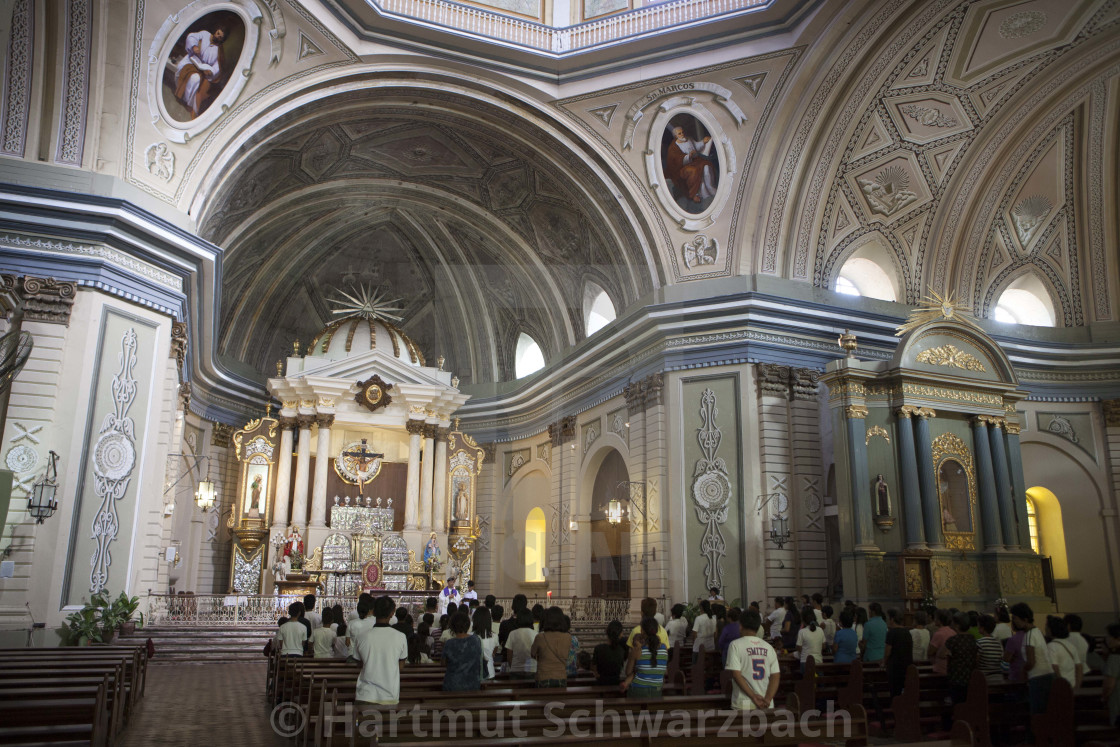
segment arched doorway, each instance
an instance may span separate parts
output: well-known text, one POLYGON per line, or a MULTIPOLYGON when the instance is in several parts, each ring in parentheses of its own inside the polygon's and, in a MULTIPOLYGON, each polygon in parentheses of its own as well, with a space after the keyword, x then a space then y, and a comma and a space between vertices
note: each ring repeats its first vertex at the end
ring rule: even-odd
POLYGON ((591 538, 591 595, 598 597, 630 597, 630 519, 624 515, 620 523, 612 524, 607 517, 607 510, 610 499, 616 497, 618 483, 629 481, 629 474, 621 454, 612 449, 599 467, 593 487, 590 516, 591 538))

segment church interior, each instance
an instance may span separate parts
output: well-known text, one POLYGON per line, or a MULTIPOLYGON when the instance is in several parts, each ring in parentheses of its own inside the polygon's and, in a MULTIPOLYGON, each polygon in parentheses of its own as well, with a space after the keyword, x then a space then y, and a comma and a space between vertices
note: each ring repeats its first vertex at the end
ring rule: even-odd
MULTIPOLYGON (((915 612, 1031 606, 1041 630, 1048 615, 1077 615, 1087 636, 1106 636, 1120 611, 1120 0, 3 0, 0 20, 0 672, 29 664, 30 649, 67 650, 111 632, 80 624, 93 605, 122 596, 142 626, 107 647, 150 642, 152 715, 173 665, 245 674, 260 744, 294 744, 267 720, 263 646, 292 602, 310 593, 351 613, 363 591, 418 610, 453 577, 509 609, 515 595, 562 609, 589 652, 611 620, 637 626, 647 597, 662 615, 716 595, 730 608, 818 594, 838 611, 846 601, 915 612)), ((123 719, 83 744, 153 744, 139 718, 123 719)))

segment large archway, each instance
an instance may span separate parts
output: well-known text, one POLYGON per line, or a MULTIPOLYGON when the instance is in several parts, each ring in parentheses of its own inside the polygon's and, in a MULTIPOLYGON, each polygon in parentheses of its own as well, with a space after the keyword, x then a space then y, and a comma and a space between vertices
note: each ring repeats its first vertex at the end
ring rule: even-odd
POLYGON ((631 586, 630 518, 624 513, 616 524, 608 518, 608 507, 612 499, 618 499, 625 505, 626 492, 618 489, 619 483, 629 482, 629 473, 622 455, 612 448, 600 464, 593 487, 590 516, 591 540, 591 556, 590 571, 592 596, 629 598, 631 586))

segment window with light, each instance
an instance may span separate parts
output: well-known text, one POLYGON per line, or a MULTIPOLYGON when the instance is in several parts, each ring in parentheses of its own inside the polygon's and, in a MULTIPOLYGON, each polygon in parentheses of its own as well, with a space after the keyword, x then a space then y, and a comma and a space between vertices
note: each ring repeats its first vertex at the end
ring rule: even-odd
POLYGON ((537 342, 523 332, 518 339, 515 355, 515 378, 522 378, 530 375, 544 368, 545 362, 542 350, 537 342))
POLYGON ((525 529, 524 582, 543 582, 545 578, 543 570, 546 564, 546 549, 545 542, 546 522, 544 513, 541 508, 537 507, 531 510, 526 518, 525 529))

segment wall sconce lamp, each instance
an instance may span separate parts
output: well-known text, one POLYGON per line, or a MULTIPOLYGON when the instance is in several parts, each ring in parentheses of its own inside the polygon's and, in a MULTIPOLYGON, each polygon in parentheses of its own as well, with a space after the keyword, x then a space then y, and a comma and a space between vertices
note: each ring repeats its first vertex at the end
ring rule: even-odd
POLYGON ((28 497, 28 511, 31 516, 36 519, 36 523, 41 524, 56 511, 58 504, 56 499, 57 491, 57 470, 56 465, 58 457, 56 452, 49 450, 48 466, 44 475, 40 480, 33 484, 28 497))
POLYGON ((572 517, 569 521, 569 529, 572 531, 578 531, 579 527, 578 521, 572 517))
POLYGON ((782 549, 791 536, 788 526, 788 517, 777 515, 771 518, 771 524, 770 539, 777 545, 778 549, 782 549))

